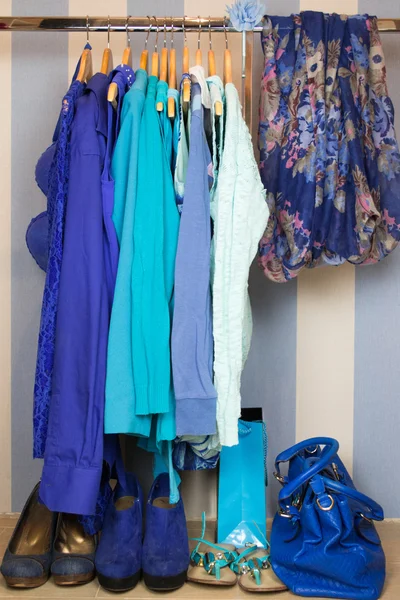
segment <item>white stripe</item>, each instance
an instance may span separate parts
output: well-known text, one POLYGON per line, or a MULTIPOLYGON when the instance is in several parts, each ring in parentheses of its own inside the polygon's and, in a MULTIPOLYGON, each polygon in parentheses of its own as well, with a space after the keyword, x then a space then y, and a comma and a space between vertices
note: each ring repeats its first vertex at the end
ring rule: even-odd
POLYGON ((338 14, 347 14, 349 15, 358 13, 358 0, 300 0, 300 10, 302 11, 306 10, 321 11, 327 13, 334 12, 338 14))
MULTIPOLYGON (((1 133, 0 156, 0 180, 2 184, 1 189, 0 216, 0 286, 1 290, 0 299, 0 329, 1 333, 0 354, 0 479, 0 512, 11 512, 11 33, 0 33, 0 68, 2 83, 0 98, 0 127, 1 133)), ((12 0, 3 0, 0 12, 5 16, 11 15, 12 9, 12 0)))
POLYGON ((298 279, 297 302, 297 367, 296 437, 297 441, 316 436, 330 436, 338 439, 341 447, 341 457, 351 472, 353 461, 354 366, 355 282, 354 266, 347 264, 340 267, 324 267, 302 272, 298 279))
MULTIPOLYGON (((354 363, 355 283, 354 267, 348 264, 338 268, 326 267, 302 273, 298 279, 297 310, 297 364, 296 435, 297 441, 313 436, 325 435, 335 437, 339 440, 341 447, 341 457, 351 471, 353 462, 354 363)), ((300 0, 300 10, 316 10, 326 12, 353 14, 357 12, 359 0, 300 0)))

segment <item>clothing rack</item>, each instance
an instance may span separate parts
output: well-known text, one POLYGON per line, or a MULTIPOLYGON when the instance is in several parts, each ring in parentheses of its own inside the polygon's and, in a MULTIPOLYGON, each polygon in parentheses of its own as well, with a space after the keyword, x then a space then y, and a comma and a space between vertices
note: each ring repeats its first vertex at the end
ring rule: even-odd
MULTIPOLYGON (((150 25, 150 17, 113 17, 107 16, 97 17, 47 17, 43 16, 29 17, 0 17, 0 31, 9 32, 20 31, 83 32, 89 33, 100 32, 148 32, 150 25)), ((155 32, 158 26, 160 31, 173 32, 199 32, 199 28, 202 32, 222 33, 238 33, 230 24, 227 18, 223 17, 166 17, 151 18, 151 29, 155 32)), ((243 32, 242 55, 242 78, 244 82, 242 99, 244 115, 248 128, 252 131, 252 78, 253 66, 254 32, 262 32, 262 26, 257 26, 253 31, 243 32)), ((400 19, 378 19, 378 28, 380 32, 389 33, 400 32, 400 19)))

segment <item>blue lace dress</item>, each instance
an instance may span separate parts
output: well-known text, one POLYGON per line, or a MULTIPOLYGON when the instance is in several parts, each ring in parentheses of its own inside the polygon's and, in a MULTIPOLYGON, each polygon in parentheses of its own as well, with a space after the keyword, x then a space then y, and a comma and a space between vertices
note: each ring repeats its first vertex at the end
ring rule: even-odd
POLYGON ((34 400, 33 419, 34 431, 33 452, 34 458, 43 458, 46 444, 51 387, 54 358, 56 322, 60 275, 63 249, 63 234, 68 184, 69 160, 69 144, 71 124, 73 120, 77 100, 82 94, 86 85, 74 80, 62 101, 62 105, 58 129, 58 137, 55 143, 55 152, 51 145, 48 150, 54 151, 54 157, 50 168, 47 201, 48 225, 48 259, 46 277, 42 305, 34 389, 34 400))

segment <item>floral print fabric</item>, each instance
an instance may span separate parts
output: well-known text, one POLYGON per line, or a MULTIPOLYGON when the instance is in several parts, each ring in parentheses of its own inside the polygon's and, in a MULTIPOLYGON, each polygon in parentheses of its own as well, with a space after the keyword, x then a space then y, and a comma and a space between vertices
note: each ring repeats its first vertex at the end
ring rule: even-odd
POLYGON ((384 58, 375 17, 363 16, 350 17, 307 11, 298 16, 266 18, 262 38, 265 61, 261 90, 259 137, 261 174, 270 210, 270 218, 259 248, 259 262, 266 275, 273 281, 282 282, 295 278, 302 268, 326 264, 338 265, 346 261, 356 264, 376 263, 393 250, 400 240, 400 156, 395 134, 393 105, 388 95, 384 58))

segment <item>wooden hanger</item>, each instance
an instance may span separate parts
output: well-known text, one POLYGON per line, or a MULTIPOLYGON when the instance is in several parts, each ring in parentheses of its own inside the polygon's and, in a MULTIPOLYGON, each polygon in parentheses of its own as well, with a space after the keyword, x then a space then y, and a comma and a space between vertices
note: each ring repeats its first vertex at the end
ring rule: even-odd
MULTIPOLYGON (((182 71, 185 75, 189 73, 189 49, 187 45, 187 36, 185 26, 185 16, 184 16, 182 25, 183 29, 184 37, 184 43, 182 63, 182 71)), ((190 102, 191 90, 191 83, 189 78, 185 78, 183 81, 183 107, 186 111, 190 102)))
MULTIPOLYGON (((161 51, 160 77, 160 81, 167 82, 168 70, 168 54, 166 34, 166 22, 164 19, 164 32, 163 47, 161 51)), ((158 112, 162 112, 164 109, 164 102, 158 102, 156 106, 158 112)))
MULTIPOLYGON (((173 19, 171 16, 171 45, 170 50, 169 73, 169 77, 168 84, 170 89, 177 89, 176 64, 176 50, 174 47, 174 30, 173 19)), ((173 119, 175 116, 175 100, 173 97, 169 97, 167 107, 168 117, 173 119)))
POLYGON ((145 45, 144 49, 141 54, 140 61, 139 65, 140 69, 147 71, 148 55, 148 48, 147 50, 148 41, 152 26, 151 23, 151 18, 152 17, 148 16, 147 17, 149 20, 149 27, 145 41, 145 45))
POLYGON ((228 47, 228 40, 226 28, 226 17, 224 17, 224 26, 225 40, 226 48, 224 52, 224 84, 232 83, 232 63, 231 52, 228 47))
POLYGON ((129 28, 129 22, 130 16, 128 16, 126 22, 126 28, 127 44, 124 50, 121 63, 128 66, 132 68, 132 56, 131 43, 128 26, 129 28))
POLYGON ((156 39, 154 49, 154 51, 152 55, 151 70, 151 75, 154 76, 158 77, 159 71, 159 63, 158 46, 158 42, 159 28, 157 19, 154 15, 153 17, 156 23, 156 39))
POLYGON ((92 57, 91 50, 85 49, 81 56, 80 68, 76 79, 82 83, 86 82, 93 76, 92 57))
POLYGON ((103 53, 102 61, 101 65, 100 72, 108 76, 113 67, 113 59, 112 52, 110 48, 110 17, 108 14, 107 46, 103 53))
MULTIPOLYGON (((123 53, 122 60, 122 64, 132 67, 132 56, 130 38, 128 29, 129 15, 126 21, 126 25, 127 45, 123 53)), ((107 97, 108 101, 115 105, 118 94, 118 85, 112 82, 109 86, 108 91, 107 97)))
POLYGON ((195 58, 195 62, 196 66, 200 66, 202 65, 202 61, 201 40, 201 18, 202 17, 198 16, 199 27, 197 45, 197 49, 195 58))
MULTIPOLYGON (((209 19, 209 40, 208 63, 208 76, 212 76, 216 75, 216 66, 215 55, 212 46, 211 25, 210 16, 209 19)), ((215 101, 215 112, 216 116, 222 116, 223 109, 221 101, 215 101)))
MULTIPOLYGON (((80 62, 80 66, 79 71, 76 79, 82 83, 86 82, 91 78, 93 74, 92 58, 92 54, 90 49, 84 49, 84 50, 81 56, 80 62)), ((86 24, 87 40, 88 45, 89 43, 89 17, 87 14, 86 24)))

